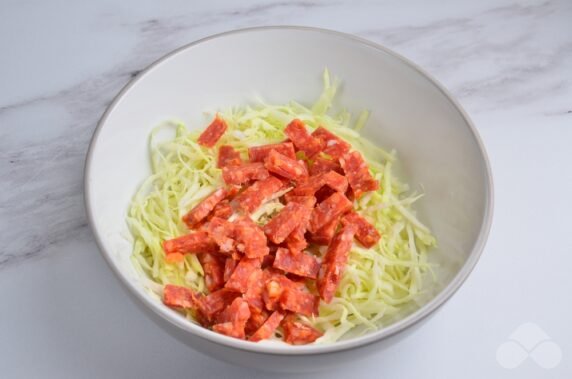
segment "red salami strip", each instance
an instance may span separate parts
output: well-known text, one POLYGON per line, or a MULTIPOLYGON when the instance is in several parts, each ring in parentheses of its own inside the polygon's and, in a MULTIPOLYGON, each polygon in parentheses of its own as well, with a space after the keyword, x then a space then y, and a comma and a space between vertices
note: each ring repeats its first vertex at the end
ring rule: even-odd
POLYGON ((228 145, 224 145, 219 148, 217 166, 219 168, 230 166, 237 166, 241 165, 242 161, 239 152, 235 150, 232 146, 228 145))
POLYGON ((267 310, 273 311, 277 309, 278 303, 282 294, 284 289, 283 285, 284 283, 282 279, 287 279, 280 275, 272 275, 266 280, 265 285, 262 296, 267 310))
POLYGON ((214 254, 204 253, 206 254, 200 254, 198 257, 203 269, 205 276, 204 278, 206 286, 209 292, 213 292, 223 287, 224 285, 224 267, 225 261, 223 257, 217 256, 214 254))
POLYGON ((299 224, 295 228, 288 236, 284 242, 285 242, 289 249, 295 252, 303 251, 308 245, 305 236, 311 214, 314 206, 316 202, 316 198, 312 196, 299 196, 294 195, 287 197, 287 202, 294 202, 302 204, 305 208, 305 212, 300 215, 299 224))
POLYGON ((221 188, 216 190, 200 202, 192 209, 185 215, 183 216, 183 220, 187 226, 191 229, 196 227, 209 215, 216 205, 220 203, 228 194, 226 190, 221 188))
POLYGON ((285 316, 283 313, 277 311, 272 313, 268 318, 249 339, 250 341, 257 342, 261 340, 267 339, 271 337, 282 321, 285 316))
POLYGON ((307 247, 308 243, 305 238, 306 228, 305 226, 299 225, 291 232, 285 240, 286 246, 291 250, 297 252, 301 251, 307 247))
POLYGON ((283 183, 280 179, 271 176, 269 178, 256 182, 251 186, 249 187, 235 198, 239 208, 245 212, 251 213, 255 210, 264 202, 283 187, 283 183))
POLYGON ((204 253, 213 253, 218 250, 218 246, 214 240, 209 235, 206 231, 197 231, 186 235, 169 240, 165 240, 163 243, 163 248, 166 254, 179 253, 183 254, 204 253))
POLYGON ((270 152, 265 160, 265 166, 268 171, 287 179, 298 181, 308 176, 308 172, 304 163, 287 157, 274 150, 270 152))
POLYGON ((220 138, 225 132, 227 128, 226 122, 217 114, 215 118, 211 123, 199 137, 198 139, 198 143, 206 147, 213 147, 220 138))
POLYGON ((170 307, 190 309, 196 309, 200 301, 200 296, 190 289, 185 287, 167 284, 164 288, 163 296, 163 300, 164 304, 170 307))
POLYGON ((310 232, 314 233, 330 222, 348 211, 352 208, 352 204, 342 193, 335 193, 316 206, 311 216, 308 228, 310 232))
POLYGON ((252 162, 263 162, 271 151, 275 151, 281 154, 286 156, 291 159, 295 159, 296 158, 293 144, 290 142, 283 142, 281 143, 250 147, 248 150, 249 156, 249 160, 252 162))
POLYGON ((248 280, 251 274, 261 267, 261 260, 259 259, 242 258, 237 265, 229 279, 225 284, 225 288, 243 293, 247 292, 248 284, 248 280))
POLYGON ((289 311, 310 317, 310 316, 318 314, 319 297, 316 296, 306 291, 302 291, 294 287, 285 287, 281 295, 279 302, 281 309, 289 311))
POLYGON ((241 298, 236 298, 228 308, 223 311, 217 319, 217 324, 213 325, 213 331, 236 338, 245 339, 245 325, 250 316, 250 311, 248 305, 248 303, 241 298))
POLYGON ((288 236, 300 223, 300 218, 307 213, 306 208, 303 204, 292 202, 290 202, 264 226, 264 232, 269 240, 277 244, 282 243, 288 236))
POLYGON ((308 278, 316 279, 320 268, 320 265, 314 256, 301 252, 293 253, 287 249, 283 248, 279 248, 276 253, 275 259, 273 264, 273 268, 277 268, 289 273, 308 278))
POLYGON ((324 147, 323 152, 329 155, 335 159, 340 157, 347 153, 350 150, 351 146, 350 144, 338 137, 323 127, 318 127, 312 134, 312 136, 318 139, 323 143, 324 147))
POLYGON ((237 249, 245 254, 246 257, 251 258, 259 258, 263 257, 269 253, 269 249, 267 245, 267 240, 264 231, 248 217, 244 217, 236 223, 235 229, 236 231, 237 249))
POLYGON ((340 174, 343 174, 343 171, 340 165, 337 161, 320 156, 315 158, 310 168, 310 175, 315 176, 315 175, 324 174, 331 171, 334 171, 340 174))
POLYGON ((260 180, 268 178, 269 176, 268 170, 264 167, 264 163, 256 162, 254 163, 247 163, 240 166, 223 167, 222 172, 223 180, 228 184, 235 184, 237 185, 246 183, 253 180, 260 180))
POLYGON ((329 246, 323 261, 317 282, 318 291, 322 299, 327 303, 331 301, 340 282, 347 263, 354 236, 357 231, 357 225, 349 224, 344 226, 335 236, 329 246))
POLYGON ((200 312, 201 316, 205 317, 208 321, 213 321, 219 313, 223 311, 231 302, 241 294, 224 288, 213 292, 206 296, 201 298, 198 305, 198 309, 200 312))
POLYGON ((288 317, 282 322, 282 326, 284 333, 284 341, 290 344, 295 345, 299 345, 308 344, 313 342, 324 334, 308 325, 304 324, 299 321, 295 321, 288 317))
POLYGON ((235 225, 222 218, 214 217, 208 224, 207 231, 211 237, 217 244, 221 252, 228 254, 232 253, 235 249, 236 245, 235 236, 235 225))
POLYGON ((260 313, 264 308, 264 303, 262 298, 262 294, 264 289, 265 281, 264 272, 260 269, 253 272, 248 279, 247 284, 247 288, 243 298, 249 303, 250 307, 260 313))
POLYGON ((345 177, 339 174, 334 171, 329 171, 329 172, 310 177, 306 180, 300 183, 295 189, 291 191, 293 195, 313 195, 321 189, 325 185, 336 191, 344 193, 347 189, 348 183, 345 177))
POLYGON ((226 259, 225 264, 223 275, 223 279, 225 283, 227 282, 234 271, 235 268, 238 263, 239 262, 231 257, 230 257, 226 259))
POLYGON ((298 150, 303 151, 308 158, 312 157, 321 151, 323 147, 321 140, 310 135, 306 129, 305 125, 300 119, 295 119, 285 128, 284 132, 293 143, 298 150))
POLYGON ((215 217, 224 219, 228 219, 232 214, 233 212, 232 208, 228 199, 225 199, 216 205, 213 210, 210 216, 209 217, 213 218, 215 217))
POLYGON ((340 221, 340 215, 329 222, 317 231, 315 233, 311 233, 309 237, 309 241, 315 244, 322 245, 326 246, 329 245, 336 232, 338 225, 340 221))
POLYGON ((359 152, 355 151, 347 154, 340 158, 340 163, 346 175, 354 196, 358 200, 364 193, 377 190, 379 187, 378 181, 373 178, 369 170, 368 166, 359 152))
POLYGON ((251 307, 251 316, 247 322, 245 327, 245 331, 247 335, 251 335, 257 331, 264 323, 268 319, 269 313, 265 310, 260 311, 262 312, 258 312, 251 307))
POLYGON ((369 223, 366 219, 355 212, 352 212, 347 214, 342 218, 342 222, 344 225, 353 224, 357 226, 356 238, 360 244, 367 248, 371 248, 373 246, 379 241, 380 237, 380 233, 376 230, 374 226, 369 223))

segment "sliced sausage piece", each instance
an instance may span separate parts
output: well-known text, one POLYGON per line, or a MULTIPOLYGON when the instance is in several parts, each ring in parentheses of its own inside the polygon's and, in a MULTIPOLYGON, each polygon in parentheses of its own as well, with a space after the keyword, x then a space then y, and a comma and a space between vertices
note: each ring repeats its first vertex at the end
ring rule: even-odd
POLYGON ((250 147, 248 150, 249 158, 250 162, 263 162, 271 151, 275 151, 288 157, 292 159, 296 158, 294 147, 291 142, 283 142, 281 143, 250 147))
POLYGON ((242 161, 239 152, 235 150, 232 146, 228 145, 224 145, 219 148, 218 154, 217 167, 221 168, 229 166, 237 166, 241 165, 242 161))
POLYGON ((245 293, 248 288, 248 282, 249 278, 256 270, 260 268, 261 260, 257 258, 252 259, 244 257, 240 260, 229 279, 226 283, 225 286, 226 289, 233 290, 241 293, 245 293))
POLYGON ((299 181, 308 176, 308 171, 303 161, 299 161, 290 158, 274 150, 272 150, 268 155, 264 162, 266 168, 269 172, 294 181, 299 181))
POLYGON ((314 233, 310 233, 308 240, 315 244, 321 245, 328 246, 334 236, 341 218, 340 215, 329 222, 314 233))
POLYGON ((236 338, 245 339, 245 326, 250 316, 250 310, 247 302, 243 299, 239 297, 234 300, 231 305, 222 312, 217 319, 217 324, 213 325, 213 331, 236 338))
POLYGON ((199 137, 198 139, 198 143, 206 147, 213 147, 220 138, 225 132, 227 128, 227 124, 218 113, 211 123, 199 137))
POLYGON ((319 156, 314 159, 312 164, 310 168, 310 175, 313 176, 326 173, 330 171, 334 171, 340 174, 343 174, 343 171, 339 163, 335 160, 326 158, 322 156, 319 156))
POLYGON ((336 192, 325 200, 317 205, 314 209, 311 216, 308 229, 311 233, 314 233, 330 222, 348 211, 352 208, 352 204, 343 194, 336 192))
POLYGON ((290 202, 264 226, 264 232, 269 240, 277 244, 282 243, 295 228, 300 225, 302 216, 307 213, 306 207, 302 204, 293 202, 290 202))
POLYGON ((298 119, 294 119, 293 121, 288 124, 284 131, 284 132, 293 143, 296 148, 300 151, 303 151, 308 158, 312 157, 318 153, 323 149, 323 145, 321 140, 310 135, 307 130, 306 127, 302 121, 298 119))
POLYGON ((278 311, 274 311, 268 318, 249 339, 250 341, 257 342, 261 340, 267 339, 271 337, 282 321, 286 315, 278 311))
POLYGON ((299 321, 295 321, 290 318, 286 318, 282 323, 282 327, 284 332, 284 341, 290 344, 295 345, 299 345, 308 344, 313 342, 324 334, 314 328, 299 321))
POLYGON ((346 225, 349 224, 355 224, 357 228, 356 236, 355 237, 360 244, 367 248, 371 248, 373 246, 379 241, 380 237, 380 233, 376 230, 374 226, 367 221, 364 217, 355 212, 351 212, 342 217, 342 224, 346 225))
POLYGON ((268 170, 265 168, 263 163, 259 162, 253 163, 247 163, 240 166, 229 166, 223 167, 222 172, 223 180, 228 184, 233 184, 238 185, 246 183, 253 180, 262 180, 268 178, 269 176, 268 170))
POLYGON ((333 171, 328 172, 309 177, 309 178, 301 183, 291 191, 293 195, 301 195, 306 196, 313 195, 321 189, 325 185, 326 185, 336 191, 345 193, 348 187, 348 183, 345 177, 333 171))
POLYGON ((279 248, 276 253, 275 259, 272 267, 303 277, 307 277, 312 279, 316 279, 320 268, 320 265, 315 257, 306 253, 299 251, 294 253, 287 249, 283 248, 279 248))
POLYGON ((239 262, 231 257, 227 257, 229 258, 226 258, 224 270, 223 275, 223 279, 225 283, 227 282, 234 271, 235 268, 238 263, 239 262))
POLYGON ((331 301, 335 293, 340 282, 349 258, 349 254, 353 241, 353 239, 357 231, 357 225, 349 224, 344 226, 334 237, 327 250, 320 270, 317 282, 318 291, 322 299, 327 303, 331 301))
POLYGON ((201 315, 207 319, 211 323, 218 315, 221 312, 235 299, 240 296, 240 293, 230 290, 223 288, 201 298, 198 305, 198 309, 201 315))
POLYGON ((251 307, 251 316, 247 322, 245 327, 245 331, 247 335, 251 335, 257 331, 264 323, 269 317, 269 312, 265 310, 259 312, 251 307))
POLYGON ((224 269, 225 261, 224 257, 213 254, 207 253, 203 253, 198 256, 200 262, 204 272, 205 276, 204 278, 206 286, 209 292, 213 292, 223 287, 225 282, 224 281, 224 269))
POLYGON ((224 199, 226 200, 223 200, 215 206, 211 213, 209 217, 213 218, 215 217, 224 219, 228 219, 232 214, 233 212, 232 208, 228 199, 224 199))
POLYGON ((263 272, 261 269, 257 269, 252 273, 248 279, 246 292, 244 293, 243 298, 250 304, 251 310, 255 310, 257 312, 262 312, 264 308, 264 303, 262 298, 262 294, 264 289, 265 282, 264 281, 265 277, 263 272))
POLYGON ((310 316, 318 314, 319 297, 312 294, 306 291, 301 290, 293 286, 285 287, 280 297, 279 303, 282 310, 289 311, 310 317, 310 316))
POLYGON ((230 254, 236 249, 235 230, 236 229, 235 224, 221 218, 215 217, 210 220, 207 226, 207 231, 211 237, 217 244, 221 252, 226 254, 230 254))
POLYGON ((351 145, 323 127, 318 127, 312 134, 312 136, 320 140, 324 144, 324 148, 322 151, 330 156, 335 159, 340 157, 347 153, 350 149, 351 145))
POLYGON ((163 300, 164 304, 170 307, 190 309, 194 309, 198 306, 200 299, 200 295, 196 293, 192 290, 185 287, 168 284, 164 286, 163 296, 163 300))
POLYGON ((246 257, 251 258, 260 258, 268 255, 269 251, 267 244, 267 240, 264 231, 248 217, 244 217, 235 224, 237 246, 237 250, 243 252, 246 257))
POLYGON ((340 159, 340 163, 344 171, 355 198, 359 199, 364 193, 377 190, 379 187, 379 182, 373 178, 369 170, 368 166, 359 152, 355 151, 343 155, 340 159))
POLYGON ((221 188, 216 190, 200 202, 186 214, 182 218, 185 224, 191 229, 197 227, 213 210, 217 204, 218 204, 227 197, 228 193, 226 189, 221 188))
POLYGON ((271 176, 266 179, 256 182, 245 190, 235 198, 238 208, 247 213, 251 213, 258 208, 274 194, 283 188, 283 182, 278 178, 271 176))
POLYGON ((208 253, 213 253, 218 251, 218 246, 206 231, 201 230, 172 239, 163 241, 163 248, 166 254, 178 253, 185 254, 208 253))

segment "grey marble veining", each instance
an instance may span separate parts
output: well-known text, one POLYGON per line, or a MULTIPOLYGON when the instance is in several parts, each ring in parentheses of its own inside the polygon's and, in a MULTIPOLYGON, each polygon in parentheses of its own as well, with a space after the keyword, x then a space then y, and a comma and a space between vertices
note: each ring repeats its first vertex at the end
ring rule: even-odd
MULTIPOLYGON (((35 287, 54 285, 42 270, 51 269, 59 275, 87 275, 91 291, 97 283, 96 276, 81 266, 99 264, 84 253, 95 254, 95 245, 84 212, 82 194, 83 167, 88 144, 98 120, 117 92, 146 66, 177 47, 215 33, 252 26, 282 24, 316 26, 348 32, 381 43, 419 64, 452 91, 475 121, 491 157, 497 186, 497 212, 489 249, 495 252, 484 256, 474 283, 482 284, 503 273, 496 271, 523 258, 526 266, 543 272, 543 283, 528 289, 528 294, 538 290, 537 301, 550 302, 539 308, 550 309, 551 296, 540 296, 555 289, 572 290, 572 282, 564 272, 542 263, 564 259, 572 253, 572 244, 555 241, 569 229, 563 209, 572 209, 568 194, 572 191, 572 173, 559 169, 572 160, 569 146, 572 138, 572 2, 566 0, 534 1, 493 0, 477 1, 262 1, 258 0, 193 2, 117 1, 82 2, 2 1, 0 7, 0 277, 8 283, 23 283, 18 289, 31 296, 35 287), (519 253, 529 247, 549 256, 546 260, 519 253), (556 205, 542 204, 560 195, 556 205), (523 242, 519 238, 524 232, 531 239, 523 242)), ((0 297, 11 311, 0 315, 0 323, 17 322, 24 302, 13 294, 13 287, 0 287, 0 297)), ((20 339, 0 329, 0 355, 25 351, 24 345, 43 346, 33 337, 10 349, 2 341, 20 339)), ((536 313, 525 307, 524 296, 511 305, 537 320, 555 324, 552 314, 536 313)), ((516 327, 519 317, 496 322, 499 329, 516 327)), ((57 304, 78 317, 87 317, 62 300, 57 304)), ((42 319, 58 313, 42 301, 42 319)), ((131 338, 137 338, 149 325, 130 328, 131 338)), ((449 308, 457 312, 471 302, 460 300, 449 308)), ((45 326, 65 334, 65 326, 57 323, 45 326)), ((465 293, 479 298, 479 288, 469 286, 465 293)), ((219 376, 233 377, 230 370, 218 367, 219 376)), ((447 321, 438 319, 435 329, 446 330, 447 321)), ((499 336, 495 335, 483 342, 494 347, 499 336)), ((491 367, 486 359, 483 367, 497 370, 493 358, 491 367)), ((72 328, 82 329, 80 321, 71 321, 72 328)), ((96 298, 105 303, 107 296, 98 292, 96 298)), ((137 362, 137 350, 126 358, 137 362)), ((61 279, 54 288, 62 289, 66 280, 61 279)), ((241 377, 254 377, 252 373, 240 371, 241 377)), ((93 330, 84 338, 94 338, 98 330, 93 330)), ((523 284, 530 274, 519 274, 523 284)), ((491 323, 477 315, 474 321, 491 323)), ((10 361, 19 362, 23 359, 19 354, 10 361)), ((498 376, 498 371, 488 371, 489 376, 498 376)), ((106 355, 96 355, 102 359, 115 359, 106 355)), ((122 303, 119 294, 113 305, 122 303)), ((422 351, 417 356, 423 367, 422 351)), ((22 372, 12 365, 13 373, 22 372)))

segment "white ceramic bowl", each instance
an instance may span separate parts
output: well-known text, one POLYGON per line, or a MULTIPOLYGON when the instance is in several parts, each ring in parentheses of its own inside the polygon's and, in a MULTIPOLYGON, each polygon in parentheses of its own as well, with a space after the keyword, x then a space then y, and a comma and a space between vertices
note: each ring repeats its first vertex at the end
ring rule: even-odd
POLYGON ((467 115, 445 89, 411 62, 378 45, 356 37, 332 31, 297 27, 268 27, 241 30, 209 37, 186 46, 160 59, 139 75, 120 92, 103 116, 94 134, 87 158, 85 176, 85 200, 91 226, 103 255, 112 269, 143 307, 161 326, 191 346, 213 357, 240 364, 270 370, 287 372, 317 370, 359 358, 389 345, 410 331, 448 299, 461 285, 475 265, 484 246, 491 223, 493 201, 491 173, 483 146, 467 115), (343 81, 342 88, 336 101, 351 111, 371 110, 372 115, 363 133, 378 145, 398 151, 401 175, 415 188, 422 187, 427 197, 416 206, 421 218, 431 227, 440 246, 430 253, 431 261, 439 263, 438 281, 430 286, 429 296, 419 300, 419 305, 406 307, 398 319, 381 329, 361 337, 348 339, 329 345, 288 346, 284 344, 254 343, 233 339, 194 325, 147 293, 129 260, 131 250, 125 218, 129 202, 137 187, 150 172, 147 143, 150 130, 165 119, 178 118, 195 127, 204 127, 206 120, 203 112, 251 102, 256 95, 270 102, 286 102, 293 99, 311 103, 321 91, 321 73, 326 66, 343 81))

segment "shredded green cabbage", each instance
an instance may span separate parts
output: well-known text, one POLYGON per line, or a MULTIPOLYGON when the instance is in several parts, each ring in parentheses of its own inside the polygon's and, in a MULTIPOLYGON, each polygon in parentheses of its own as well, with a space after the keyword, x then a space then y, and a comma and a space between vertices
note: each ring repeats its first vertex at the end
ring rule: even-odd
MULTIPOLYGON (((394 152, 387 152, 361 137, 358 132, 366 124, 369 113, 365 110, 352 125, 352 116, 345 111, 333 116, 329 112, 340 82, 331 78, 326 69, 323 77, 324 89, 317 102, 310 109, 294 101, 284 105, 261 104, 231 109, 221 113, 229 128, 218 144, 229 144, 246 156, 249 146, 280 142, 286 138, 282 130, 293 118, 299 118, 312 130, 321 125, 351 143, 353 148, 362 153, 369 164, 371 172, 381 184, 379 191, 368 193, 354 203, 354 207, 380 231, 382 238, 373 248, 365 249, 354 243, 343 278, 334 299, 328 304, 321 302, 319 316, 305 320, 325 332, 317 343, 334 342, 351 330, 361 333, 378 328, 404 304, 413 300, 423 289, 422 274, 432 268, 427 262, 427 251, 437 244, 429 229, 418 220, 411 205, 422 196, 412 194, 406 195, 410 188, 393 175, 392 166, 396 156, 394 152)), ((132 259, 133 265, 144 275, 147 288, 159 296, 165 284, 183 285, 202 292, 206 291, 201 266, 196 256, 189 253, 181 263, 166 263, 161 244, 163 240, 177 237, 187 232, 180 218, 202 199, 223 184, 220 170, 216 168, 216 155, 212 149, 206 149, 196 143, 200 132, 188 130, 182 122, 171 122, 155 129, 150 135, 149 144, 152 174, 142 185, 134 197, 128 213, 127 221, 134 239, 132 259), (172 132, 168 138, 158 136, 166 131, 172 132)), ((278 200, 272 200, 264 205, 251 216, 256 222, 263 223, 283 207, 278 200)))

